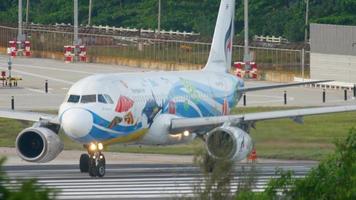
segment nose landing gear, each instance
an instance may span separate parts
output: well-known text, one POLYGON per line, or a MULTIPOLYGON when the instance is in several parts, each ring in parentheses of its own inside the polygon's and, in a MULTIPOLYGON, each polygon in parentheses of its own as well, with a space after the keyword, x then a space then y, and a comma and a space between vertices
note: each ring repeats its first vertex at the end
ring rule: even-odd
POLYGON ((81 172, 84 173, 88 173, 92 177, 102 177, 105 175, 106 169, 106 164, 105 157, 102 152, 104 146, 100 143, 92 143, 89 145, 85 147, 88 149, 88 154, 82 154, 80 158, 80 162, 79 167, 81 172))

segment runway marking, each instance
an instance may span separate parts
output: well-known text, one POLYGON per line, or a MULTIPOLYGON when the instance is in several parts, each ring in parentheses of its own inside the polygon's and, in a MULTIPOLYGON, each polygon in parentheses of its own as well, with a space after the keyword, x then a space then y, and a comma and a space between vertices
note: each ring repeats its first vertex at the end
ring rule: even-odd
MULTIPOLYGON (((42 90, 30 88, 24 88, 30 91, 42 94, 46 94, 46 92, 42 90)), ((50 93, 49 91, 48 93, 50 93)), ((49 90, 50 92, 50 89, 49 90)))
MULTIPOLYGON (((24 75, 36 77, 41 78, 45 80, 50 80, 58 82, 67 84, 71 85, 75 83, 74 82, 65 80, 52 77, 36 74, 32 73, 19 70, 12 69, 12 71, 20 74, 24 74, 24 75)), ((0 67, 0 69, 4 70, 8 70, 6 68, 2 67, 0 67)))
POLYGON ((23 67, 28 68, 39 69, 48 70, 57 71, 68 72, 84 74, 91 75, 95 74, 97 73, 93 73, 84 71, 75 70, 65 69, 56 68, 46 67, 37 66, 26 64, 20 65, 22 64, 13 64, 13 66, 23 67))
MULTIPOLYGON (((203 175, 199 172, 199 168, 194 166, 189 165, 180 167, 168 165, 162 166, 158 166, 154 164, 150 164, 143 167, 133 167, 130 165, 109 165, 106 177, 102 178, 92 178, 85 174, 79 173, 79 168, 75 165, 61 165, 56 168, 56 165, 39 166, 45 169, 41 170, 34 165, 19 167, 5 166, 5 170, 11 179, 5 186, 14 190, 20 186, 16 179, 21 178, 29 179, 32 178, 37 178, 40 185, 57 189, 59 191, 57 199, 133 199, 141 198, 150 199, 164 198, 187 197, 193 197, 194 193, 194 188, 205 186, 203 175)), ((269 163, 265 164, 256 164, 256 181, 253 187, 252 191, 263 191, 271 178, 276 178, 275 172, 277 167, 287 170, 291 169, 295 171, 295 178, 304 177, 314 164, 293 163, 289 164, 275 163, 269 163)), ((248 172, 251 166, 244 164, 237 164, 231 180, 231 194, 235 193, 239 185, 239 180, 246 180, 247 175, 239 173, 242 167, 248 172)))

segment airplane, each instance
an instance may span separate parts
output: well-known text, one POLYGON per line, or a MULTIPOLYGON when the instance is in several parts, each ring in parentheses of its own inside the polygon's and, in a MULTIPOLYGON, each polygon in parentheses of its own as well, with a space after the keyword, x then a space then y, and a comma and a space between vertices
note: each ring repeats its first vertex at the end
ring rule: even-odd
POLYGON ((42 163, 49 162, 57 157, 63 149, 63 144, 58 135, 61 130, 74 141, 83 145, 87 152, 82 154, 79 161, 79 168, 82 173, 87 173, 92 177, 104 177, 106 170, 106 160, 103 152, 106 146, 116 143, 130 143, 150 145, 171 145, 189 142, 196 138, 200 138, 205 141, 208 154, 213 158, 218 159, 225 158, 235 161, 240 161, 246 158, 253 148, 253 143, 248 131, 257 121, 284 118, 291 118, 296 122, 302 122, 302 116, 351 111, 356 111, 356 106, 320 107, 316 108, 285 110, 236 115, 229 114, 230 110, 235 107, 241 98, 243 93, 253 91, 317 83, 323 81, 315 81, 252 87, 245 87, 242 79, 229 73, 232 57, 232 46, 234 31, 235 0, 221 0, 213 39, 210 54, 206 65, 202 70, 184 71, 97 74, 82 79, 72 85, 58 111, 58 115, 22 111, 0 110, 0 117, 22 120, 33 121, 33 126, 22 130, 18 135, 15 143, 18 156, 27 162, 42 163))

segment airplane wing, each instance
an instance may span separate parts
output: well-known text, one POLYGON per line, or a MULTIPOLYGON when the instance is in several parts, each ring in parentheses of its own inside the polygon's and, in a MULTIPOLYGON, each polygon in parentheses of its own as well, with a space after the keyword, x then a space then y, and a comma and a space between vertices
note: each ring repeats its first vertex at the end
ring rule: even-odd
POLYGON ((324 107, 313 108, 299 109, 288 110, 276 111, 264 112, 244 114, 238 115, 232 115, 211 117, 191 118, 182 118, 172 119, 171 124, 171 133, 178 133, 186 130, 190 131, 194 131, 199 129, 215 127, 220 126, 225 123, 231 123, 232 125, 236 125, 242 123, 253 123, 257 121, 284 118, 291 118, 297 122, 300 122, 302 116, 315 115, 332 113, 345 112, 349 112, 356 111, 356 105, 352 105, 350 106, 346 106, 324 107))
POLYGON ((20 111, 6 110, 0 109, 0 118, 7 118, 20 120, 37 122, 38 121, 42 120, 46 120, 51 123, 58 124, 59 124, 59 121, 57 115, 50 114, 44 113, 32 112, 20 111))
POLYGON ((239 91, 243 92, 247 92, 254 91, 263 90, 279 88, 288 87, 304 85, 320 83, 329 82, 333 81, 331 80, 324 80, 320 81, 313 81, 299 82, 283 84, 271 85, 263 86, 247 87, 239 89, 239 91))

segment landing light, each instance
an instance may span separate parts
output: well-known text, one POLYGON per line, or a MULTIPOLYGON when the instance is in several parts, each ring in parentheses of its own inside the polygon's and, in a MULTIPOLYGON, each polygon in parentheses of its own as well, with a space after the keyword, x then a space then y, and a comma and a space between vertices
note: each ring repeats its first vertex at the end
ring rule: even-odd
POLYGON ((97 147, 96 145, 97 144, 91 143, 89 147, 89 150, 92 151, 96 151, 97 147))
POLYGON ((183 135, 186 137, 188 137, 190 133, 189 134, 189 130, 188 132, 187 130, 183 132, 183 135))
POLYGON ((102 151, 104 147, 102 143, 98 143, 98 150, 102 151))

